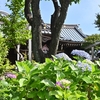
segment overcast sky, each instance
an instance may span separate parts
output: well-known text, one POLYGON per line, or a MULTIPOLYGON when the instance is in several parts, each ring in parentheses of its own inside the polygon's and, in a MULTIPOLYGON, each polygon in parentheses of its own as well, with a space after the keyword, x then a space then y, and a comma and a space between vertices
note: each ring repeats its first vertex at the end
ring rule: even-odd
MULTIPOLYGON (((96 18, 96 14, 99 13, 100 13, 100 9, 99 4, 100 6, 100 0, 80 0, 80 3, 78 4, 73 4, 69 7, 67 15, 65 22, 65 24, 79 24, 79 28, 81 28, 84 34, 90 35, 93 34, 98 33, 99 35, 100 31, 98 31, 98 28, 95 28, 96 24, 95 26, 94 22, 96 18)), ((45 23, 50 23, 50 19, 51 15, 52 14, 54 9, 51 1, 49 1, 41 0, 41 4, 40 5, 42 17, 45 23)), ((9 9, 6 7, 5 8, 5 4, 7 0, 0 0, 0 10, 1 10, 5 11, 9 13, 9 9)))

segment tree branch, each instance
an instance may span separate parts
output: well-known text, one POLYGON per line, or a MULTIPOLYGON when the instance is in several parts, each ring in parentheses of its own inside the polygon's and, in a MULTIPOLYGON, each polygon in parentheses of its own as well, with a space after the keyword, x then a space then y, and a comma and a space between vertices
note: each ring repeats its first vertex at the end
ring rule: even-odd
POLYGON ((32 25, 33 16, 32 15, 30 9, 30 7, 32 0, 25 0, 25 6, 24 10, 25 16, 29 24, 32 25))
POLYGON ((58 5, 58 1, 56 0, 52 0, 52 1, 54 5, 55 11, 54 12, 51 16, 51 33, 54 28, 58 17, 59 17, 60 13, 60 6, 58 5))
POLYGON ((97 14, 96 17, 95 23, 93 24, 96 24, 96 29, 97 27, 100 31, 100 14, 97 14))
POLYGON ((57 51, 59 43, 59 38, 61 29, 66 17, 68 8, 71 1, 72 0, 59 0, 60 6, 58 4, 58 0, 52 0, 53 4, 54 4, 55 12, 54 12, 52 16, 51 14, 51 34, 52 32, 51 37, 52 39, 50 45, 50 49, 49 47, 50 52, 49 57, 51 55, 55 55, 57 51))

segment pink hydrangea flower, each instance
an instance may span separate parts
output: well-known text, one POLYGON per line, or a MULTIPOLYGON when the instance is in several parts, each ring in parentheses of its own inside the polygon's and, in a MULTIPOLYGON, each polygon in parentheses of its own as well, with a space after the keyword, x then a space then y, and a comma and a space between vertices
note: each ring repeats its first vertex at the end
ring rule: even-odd
POLYGON ((69 89, 69 86, 71 82, 69 80, 63 79, 58 81, 57 80, 56 85, 62 87, 60 88, 65 88, 69 89))
POLYGON ((6 77, 11 78, 16 78, 17 76, 15 74, 11 73, 6 73, 6 77))

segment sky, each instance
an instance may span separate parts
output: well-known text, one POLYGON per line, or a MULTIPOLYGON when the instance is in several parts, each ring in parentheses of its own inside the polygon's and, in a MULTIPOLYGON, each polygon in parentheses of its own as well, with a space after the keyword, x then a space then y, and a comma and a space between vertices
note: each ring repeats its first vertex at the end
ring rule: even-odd
MULTIPOLYGON (((99 13, 100 13, 100 9, 99 4, 100 6, 100 0, 80 0, 80 3, 78 4, 74 4, 73 2, 73 4, 69 6, 67 14, 65 21, 65 24, 78 24, 80 29, 81 29, 84 34, 89 35, 96 34, 100 34, 100 32, 94 23, 96 19, 96 14, 99 13)), ((52 14, 53 14, 54 10, 53 6, 52 1, 45 0, 41 0, 40 6, 42 18, 45 23, 50 23, 50 19, 52 14)), ((5 6, 5 2, 6 4, 7 0, 0 0, 0 10, 6 11, 6 12, 10 13, 9 9, 5 6)))

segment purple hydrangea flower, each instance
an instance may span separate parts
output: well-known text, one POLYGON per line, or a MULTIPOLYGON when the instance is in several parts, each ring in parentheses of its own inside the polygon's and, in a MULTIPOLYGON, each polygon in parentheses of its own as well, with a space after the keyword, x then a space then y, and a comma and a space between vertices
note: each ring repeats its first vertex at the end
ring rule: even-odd
POLYGON ((11 73, 6 73, 6 75, 5 73, 6 77, 11 78, 16 78, 17 76, 15 74, 11 73))
POLYGON ((78 50, 76 49, 72 51, 71 54, 74 55, 75 55, 86 58, 87 59, 91 60, 91 58, 90 54, 86 52, 83 50, 78 50))

